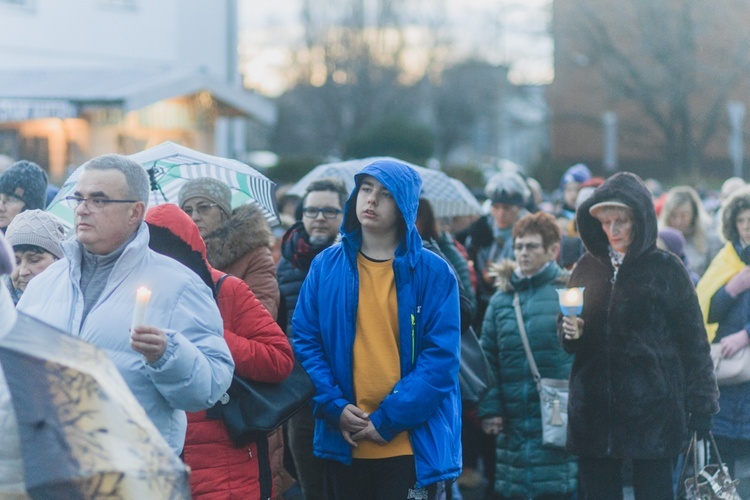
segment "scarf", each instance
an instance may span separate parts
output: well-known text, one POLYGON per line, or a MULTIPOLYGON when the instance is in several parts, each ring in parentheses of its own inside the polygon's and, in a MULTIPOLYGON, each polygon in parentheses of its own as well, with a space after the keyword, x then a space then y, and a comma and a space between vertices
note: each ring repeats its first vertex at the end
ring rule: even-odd
POLYGON ((282 256, 290 261, 293 267, 304 271, 308 270, 314 257, 331 245, 331 242, 320 244, 311 244, 309 240, 309 236, 305 230, 302 222, 298 222, 289 228, 282 238, 281 249, 282 256))
POLYGON ((620 267, 621 266, 625 256, 626 255, 615 250, 610 246, 608 248, 610 261, 614 269, 612 280, 613 285, 614 284, 620 267))
POLYGON ((708 267, 696 286, 696 291, 703 316, 704 322, 710 343, 715 337, 718 327, 718 323, 708 323, 708 316, 711 300, 715 293, 722 287, 736 274, 744 268, 745 264, 740 258, 737 251, 732 243, 727 243, 719 252, 708 267))

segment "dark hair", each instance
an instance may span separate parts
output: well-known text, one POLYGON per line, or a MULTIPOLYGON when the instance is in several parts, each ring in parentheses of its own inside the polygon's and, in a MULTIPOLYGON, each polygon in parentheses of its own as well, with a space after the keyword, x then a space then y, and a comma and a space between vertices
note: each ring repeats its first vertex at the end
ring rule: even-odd
POLYGON ((541 234, 543 245, 545 249, 549 249, 552 245, 561 241, 562 236, 562 232, 555 218, 551 214, 542 211, 531 214, 528 214, 520 218, 513 226, 513 239, 531 234, 541 234))
POLYGON ((438 239, 440 233, 437 219, 436 219, 433 208, 428 199, 420 198, 418 202, 417 219, 417 229, 421 228, 420 235, 423 239, 438 239))
POLYGON ((337 178, 331 177, 326 177, 311 182, 307 187, 304 195, 302 199, 301 206, 303 206, 309 193, 316 192, 330 191, 338 194, 339 200, 339 205, 343 210, 349 194, 343 181, 337 178))
POLYGON ((214 297, 216 292, 212 277, 207 265, 202 255, 199 251, 195 250, 185 241, 168 229, 151 223, 147 223, 150 235, 149 246, 152 250, 156 252, 171 258, 182 264, 198 275, 203 282, 210 288, 214 297))
POLYGON ((29 244, 21 244, 17 245, 13 245, 14 252, 18 252, 22 253, 27 252, 31 252, 40 254, 47 253, 53 256, 57 261, 59 259, 53 254, 47 250, 37 245, 29 244))
POLYGON ((735 243, 740 243, 740 236, 736 226, 736 219, 743 210, 750 210, 750 188, 743 187, 734 192, 732 196, 728 199, 722 208, 721 233, 728 242, 735 243))

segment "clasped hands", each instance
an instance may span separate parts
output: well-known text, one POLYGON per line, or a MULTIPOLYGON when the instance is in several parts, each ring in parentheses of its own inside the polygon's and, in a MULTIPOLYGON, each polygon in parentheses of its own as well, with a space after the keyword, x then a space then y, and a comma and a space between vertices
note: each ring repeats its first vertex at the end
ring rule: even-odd
POLYGON ((369 413, 365 412, 353 404, 347 404, 340 416, 339 425, 341 433, 346 442, 352 446, 357 447, 360 440, 367 439, 381 445, 387 444, 386 442, 378 432, 369 418, 369 413))

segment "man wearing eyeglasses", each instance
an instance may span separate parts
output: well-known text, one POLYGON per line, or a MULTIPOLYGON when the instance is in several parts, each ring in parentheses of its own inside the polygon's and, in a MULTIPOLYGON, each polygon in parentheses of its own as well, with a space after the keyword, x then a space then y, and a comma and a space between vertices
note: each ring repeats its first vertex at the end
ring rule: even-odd
POLYGON ((110 357, 153 422, 176 453, 181 454, 186 428, 185 411, 197 411, 211 407, 230 385, 234 364, 223 337, 223 324, 211 291, 199 277, 174 260, 151 251, 148 247, 149 231, 143 220, 149 193, 149 184, 146 172, 140 165, 121 155, 104 155, 87 162, 82 168, 73 194, 65 199, 75 210, 74 223, 76 238, 61 244, 65 258, 53 264, 30 283, 18 304, 19 310, 104 349, 110 357), (132 326, 137 291, 141 286, 152 292, 143 324, 132 326))
MULTIPOLYGON (((302 200, 302 219, 287 230, 282 238, 281 257, 277 269, 277 276, 281 299, 279 314, 277 321, 288 337, 292 338, 291 318, 297 303, 299 292, 308 273, 313 258, 336 241, 343 218, 343 208, 348 195, 345 185, 341 180, 333 178, 323 178, 310 183, 302 200)), ((296 467, 298 478, 306 500, 324 500, 322 461, 313 455, 314 419, 311 407, 306 407, 291 418, 288 424, 288 437, 289 447, 296 467)))

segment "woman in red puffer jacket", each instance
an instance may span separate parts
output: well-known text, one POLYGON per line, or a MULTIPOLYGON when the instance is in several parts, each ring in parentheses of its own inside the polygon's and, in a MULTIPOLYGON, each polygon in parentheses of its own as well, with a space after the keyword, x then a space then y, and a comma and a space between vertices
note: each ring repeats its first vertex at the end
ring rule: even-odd
MULTIPOLYGON (((233 446, 222 420, 207 419, 205 411, 187 414, 188 424, 184 450, 184 460, 192 469, 190 484, 193 497, 204 499, 266 499, 274 496, 267 442, 250 444, 238 448, 233 446)), ((224 336, 235 363, 235 373, 247 379, 273 383, 283 381, 293 368, 293 354, 287 338, 271 316, 241 279, 227 275, 219 288, 217 301, 224 323, 224 336)), ((210 267, 206 258, 206 247, 193 221, 177 205, 165 204, 149 209, 146 216, 151 235, 150 247, 156 251, 174 258, 196 272, 212 289, 225 274, 210 267)))

